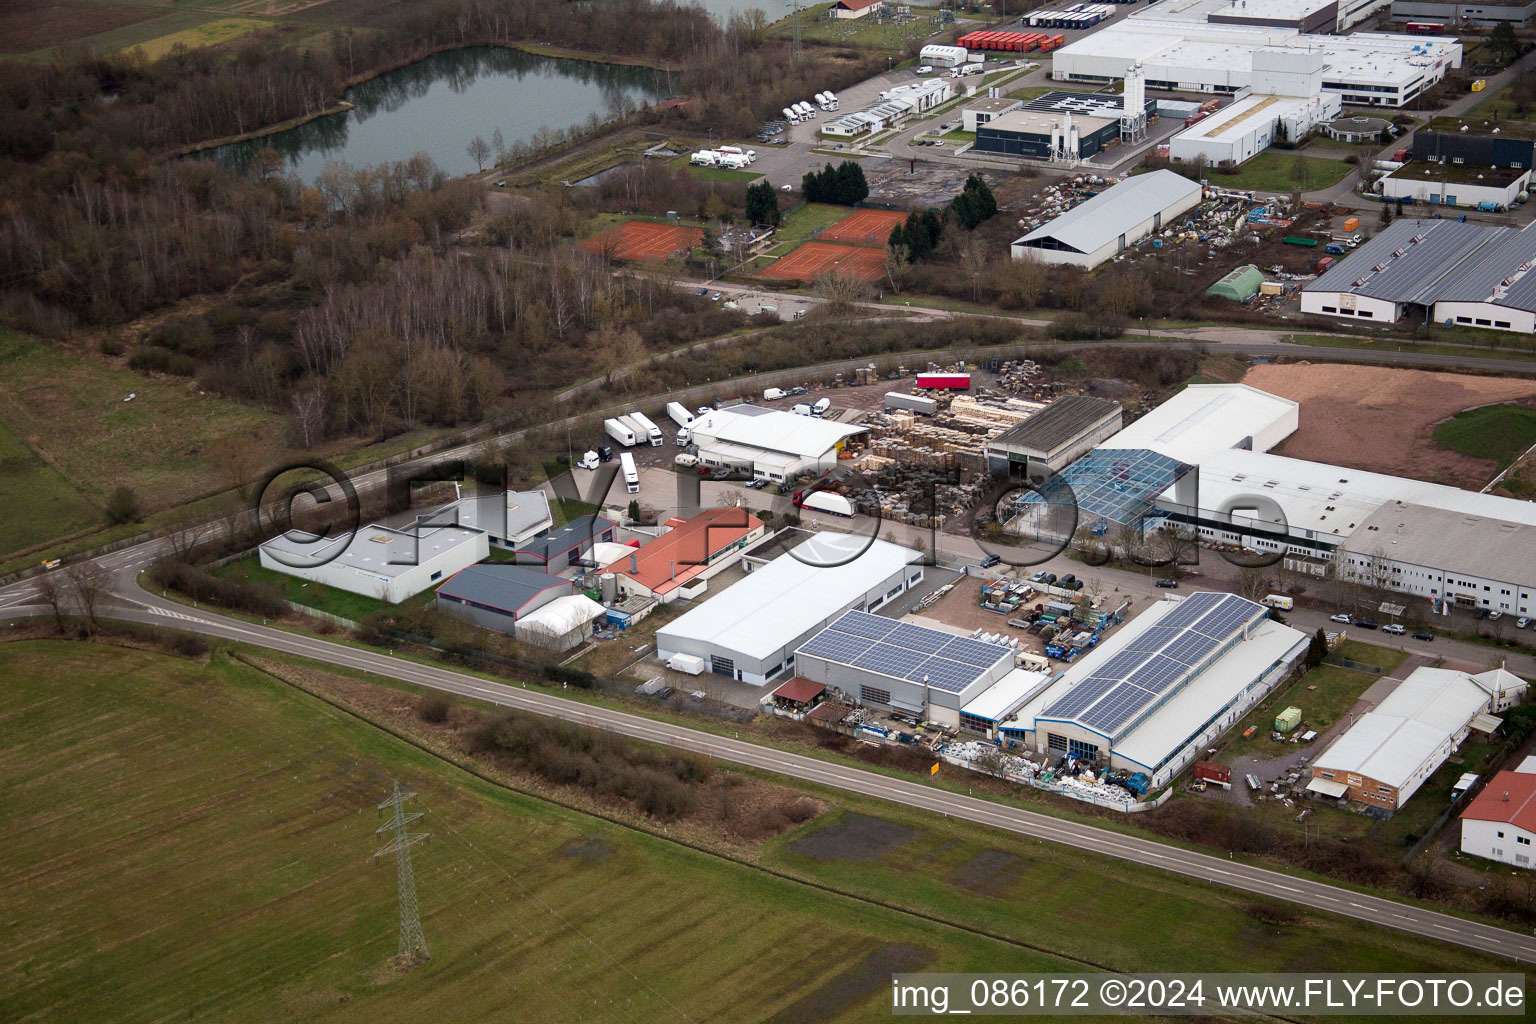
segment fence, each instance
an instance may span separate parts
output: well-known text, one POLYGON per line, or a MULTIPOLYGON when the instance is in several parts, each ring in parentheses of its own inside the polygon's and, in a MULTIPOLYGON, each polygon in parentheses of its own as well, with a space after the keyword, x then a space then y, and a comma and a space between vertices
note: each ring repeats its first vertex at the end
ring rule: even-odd
POLYGON ((1338 655, 1329 655, 1324 657, 1323 664, 1332 665, 1379 676, 1383 674, 1383 669, 1377 666, 1355 661, 1338 655))
POLYGON ((293 601, 285 600, 285 604, 291 609, 306 615, 325 620, 348 629, 358 629, 360 625, 356 621, 304 605, 293 601))

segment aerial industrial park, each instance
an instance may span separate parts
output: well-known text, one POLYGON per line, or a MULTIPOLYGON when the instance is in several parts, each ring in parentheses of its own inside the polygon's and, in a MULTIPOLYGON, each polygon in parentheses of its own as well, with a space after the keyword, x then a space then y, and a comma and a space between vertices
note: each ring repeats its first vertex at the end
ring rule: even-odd
MULTIPOLYGON (((1479 986, 1478 1013, 1523 1013, 1536 917, 1536 379, 1536 4, 1344 0, 1127 0, 1023 5, 837 0, 819 5, 491 0, 402 8, 382 0, 181 6, 102 0, 1 13, 0 210, 0 475, 15 525, 0 557, 0 709, 12 740, 0 762, 17 843, 0 877, 17 958, 2 1015, 14 1020, 331 1019, 862 1021, 909 1013, 982 1013, 1080 980, 1100 1015, 1167 1016, 1175 1004, 1116 1005, 1115 985, 1264 977, 1274 990, 1223 990, 1198 1011, 1211 1019, 1318 1016, 1308 988, 1342 975, 1479 986)), ((1405 996, 1370 1012, 1424 1014, 1405 996)))

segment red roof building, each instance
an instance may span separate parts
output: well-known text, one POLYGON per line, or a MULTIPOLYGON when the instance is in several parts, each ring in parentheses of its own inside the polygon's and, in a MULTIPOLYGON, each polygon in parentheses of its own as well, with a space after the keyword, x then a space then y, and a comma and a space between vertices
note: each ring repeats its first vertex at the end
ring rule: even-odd
POLYGON ((618 574, 619 589, 628 597, 649 597, 666 604, 680 597, 692 597, 703 591, 704 581, 738 561, 742 550, 764 536, 767 527, 754 515, 740 508, 717 508, 706 510, 685 521, 675 519, 668 522, 680 524, 639 548, 634 554, 606 566, 602 572, 618 574))
POLYGON ((830 9, 834 17, 848 19, 864 17, 874 9, 882 4, 885 0, 838 0, 830 9))
POLYGON ((772 697, 775 702, 795 706, 809 705, 825 692, 826 687, 822 684, 796 676, 790 679, 773 691, 772 697))
POLYGON ((1536 867, 1536 807, 1536 774, 1502 771, 1495 775, 1460 816, 1462 827, 1461 849, 1465 853, 1525 868, 1536 867))

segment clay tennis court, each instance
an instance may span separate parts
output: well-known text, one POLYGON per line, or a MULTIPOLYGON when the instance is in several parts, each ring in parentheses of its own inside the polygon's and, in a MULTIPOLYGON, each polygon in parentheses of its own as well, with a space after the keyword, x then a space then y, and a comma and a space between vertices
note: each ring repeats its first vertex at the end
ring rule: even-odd
POLYGON ((759 272, 759 277, 789 279, 809 282, 829 272, 848 273, 868 281, 878 280, 885 274, 885 253, 883 249, 835 244, 813 241, 804 244, 759 272))
POLYGON ((646 261, 662 261, 676 254, 685 254, 704 239, 700 228, 636 221, 630 220, 581 243, 583 248, 595 254, 606 254, 618 259, 646 261))
POLYGON ((892 229, 897 224, 905 222, 907 214, 903 212, 871 209, 861 209, 824 230, 817 236, 818 240, 885 247, 892 229))

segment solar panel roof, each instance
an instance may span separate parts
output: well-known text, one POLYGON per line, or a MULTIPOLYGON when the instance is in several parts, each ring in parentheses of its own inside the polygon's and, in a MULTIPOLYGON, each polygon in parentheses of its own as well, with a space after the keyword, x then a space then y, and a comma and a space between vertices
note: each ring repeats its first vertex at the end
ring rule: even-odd
POLYGON ((1000 661, 1013 659, 1008 647, 953 635, 945 632, 860 611, 849 611, 800 647, 798 652, 847 665, 957 693, 979 680, 1000 661))
POLYGON ((1264 606, 1231 594, 1197 593, 1187 598, 1102 663, 1072 689, 1045 710, 1042 717, 1073 720, 1117 740, 1144 710, 1163 696, 1178 691, 1194 674, 1194 667, 1251 623, 1268 614, 1264 606))

